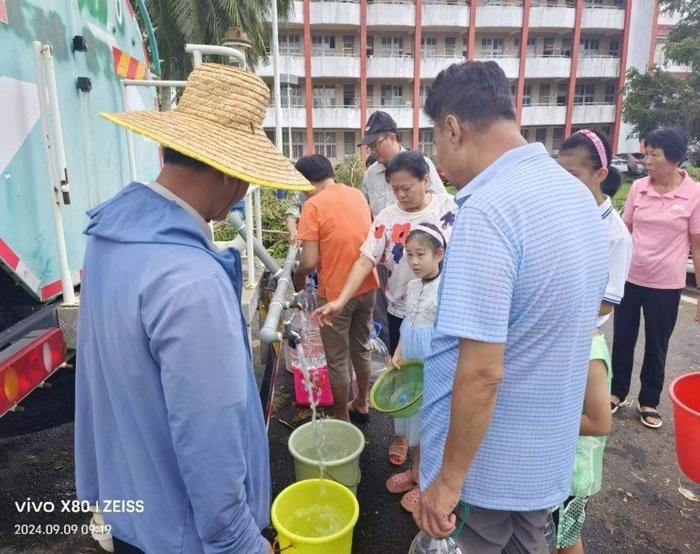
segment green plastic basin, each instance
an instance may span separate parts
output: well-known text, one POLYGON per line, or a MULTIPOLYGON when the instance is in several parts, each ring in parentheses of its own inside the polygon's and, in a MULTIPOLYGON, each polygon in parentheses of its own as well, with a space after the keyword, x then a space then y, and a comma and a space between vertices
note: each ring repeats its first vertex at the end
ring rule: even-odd
POLYGON ((423 384, 423 362, 419 360, 408 359, 401 362, 398 368, 392 368, 383 372, 374 384, 371 390, 370 397, 372 405, 377 411, 389 414, 398 418, 408 418, 419 412, 422 404, 423 384))

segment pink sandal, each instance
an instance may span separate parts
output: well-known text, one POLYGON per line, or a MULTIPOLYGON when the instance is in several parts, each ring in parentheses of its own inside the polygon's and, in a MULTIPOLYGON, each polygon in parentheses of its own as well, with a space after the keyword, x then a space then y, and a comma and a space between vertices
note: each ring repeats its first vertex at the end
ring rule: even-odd
POLYGON ((412 514, 417 510, 419 503, 421 494, 419 488, 415 487, 406 493, 402 498, 400 502, 401 507, 408 512, 412 514))
POLYGON ((386 487, 389 492, 396 494, 401 493, 405 493, 413 489, 416 485, 416 483, 412 476, 412 471, 410 469, 403 472, 397 473, 391 476, 386 482, 386 487))

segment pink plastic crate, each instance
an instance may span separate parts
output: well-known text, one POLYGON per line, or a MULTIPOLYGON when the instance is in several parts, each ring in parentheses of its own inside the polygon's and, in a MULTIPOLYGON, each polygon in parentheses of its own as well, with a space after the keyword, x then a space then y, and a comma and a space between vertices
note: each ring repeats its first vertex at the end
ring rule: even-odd
MULTIPOLYGON (((310 375, 312 383, 312 393, 318 401, 318 406, 329 406, 333 404, 333 397, 328 372, 328 368, 326 366, 319 368, 310 370, 310 375)), ((296 403, 300 405, 306 406, 310 405, 309 395, 303 384, 303 375, 300 369, 296 366, 292 366, 294 379, 295 399, 296 403)))

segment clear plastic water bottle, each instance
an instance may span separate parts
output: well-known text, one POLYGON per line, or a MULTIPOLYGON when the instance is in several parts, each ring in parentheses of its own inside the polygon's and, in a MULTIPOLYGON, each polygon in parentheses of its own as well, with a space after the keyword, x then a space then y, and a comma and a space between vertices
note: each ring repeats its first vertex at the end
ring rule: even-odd
POLYGON ((454 539, 448 537, 437 539, 431 537, 423 531, 420 531, 413 540, 409 550, 409 554, 464 554, 464 552, 457 544, 454 539))
POLYGON ((371 356, 371 364, 370 387, 383 372, 387 368, 391 365, 391 358, 388 347, 380 338, 381 330, 381 325, 374 321, 370 336, 371 356))

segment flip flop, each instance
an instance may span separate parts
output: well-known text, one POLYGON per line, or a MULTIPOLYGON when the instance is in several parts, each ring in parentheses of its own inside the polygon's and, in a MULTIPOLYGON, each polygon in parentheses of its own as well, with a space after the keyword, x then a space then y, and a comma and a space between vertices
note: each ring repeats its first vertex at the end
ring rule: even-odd
POLYGON ((621 402, 618 402, 616 403, 612 401, 610 401, 611 414, 613 414, 613 415, 619 410, 621 402))
POLYGON ((662 427, 663 423, 662 419, 660 415, 657 411, 653 410, 645 411, 641 411, 641 409, 638 409, 640 416, 640 420, 643 425, 649 428, 653 429, 657 429, 662 427), (658 421, 651 421, 656 420, 658 421))
POLYGON ((406 511, 412 514, 417 510, 419 504, 421 492, 420 494, 420 488, 416 487, 406 493, 402 498, 400 502, 401 507, 406 511))
POLYGON ((415 488, 417 483, 413 478, 411 469, 394 474, 386 481, 386 487, 389 492, 396 494, 401 493, 405 493, 415 488))
POLYGON ((354 401, 350 401, 347 406, 350 420, 356 424, 365 424, 369 423, 370 418, 369 413, 362 413, 358 411, 354 405, 354 401))
POLYGON ((396 437, 394 437, 388 449, 388 457, 389 461, 392 465, 399 466, 403 465, 406 461, 409 449, 408 444, 400 444, 396 442, 396 437))

